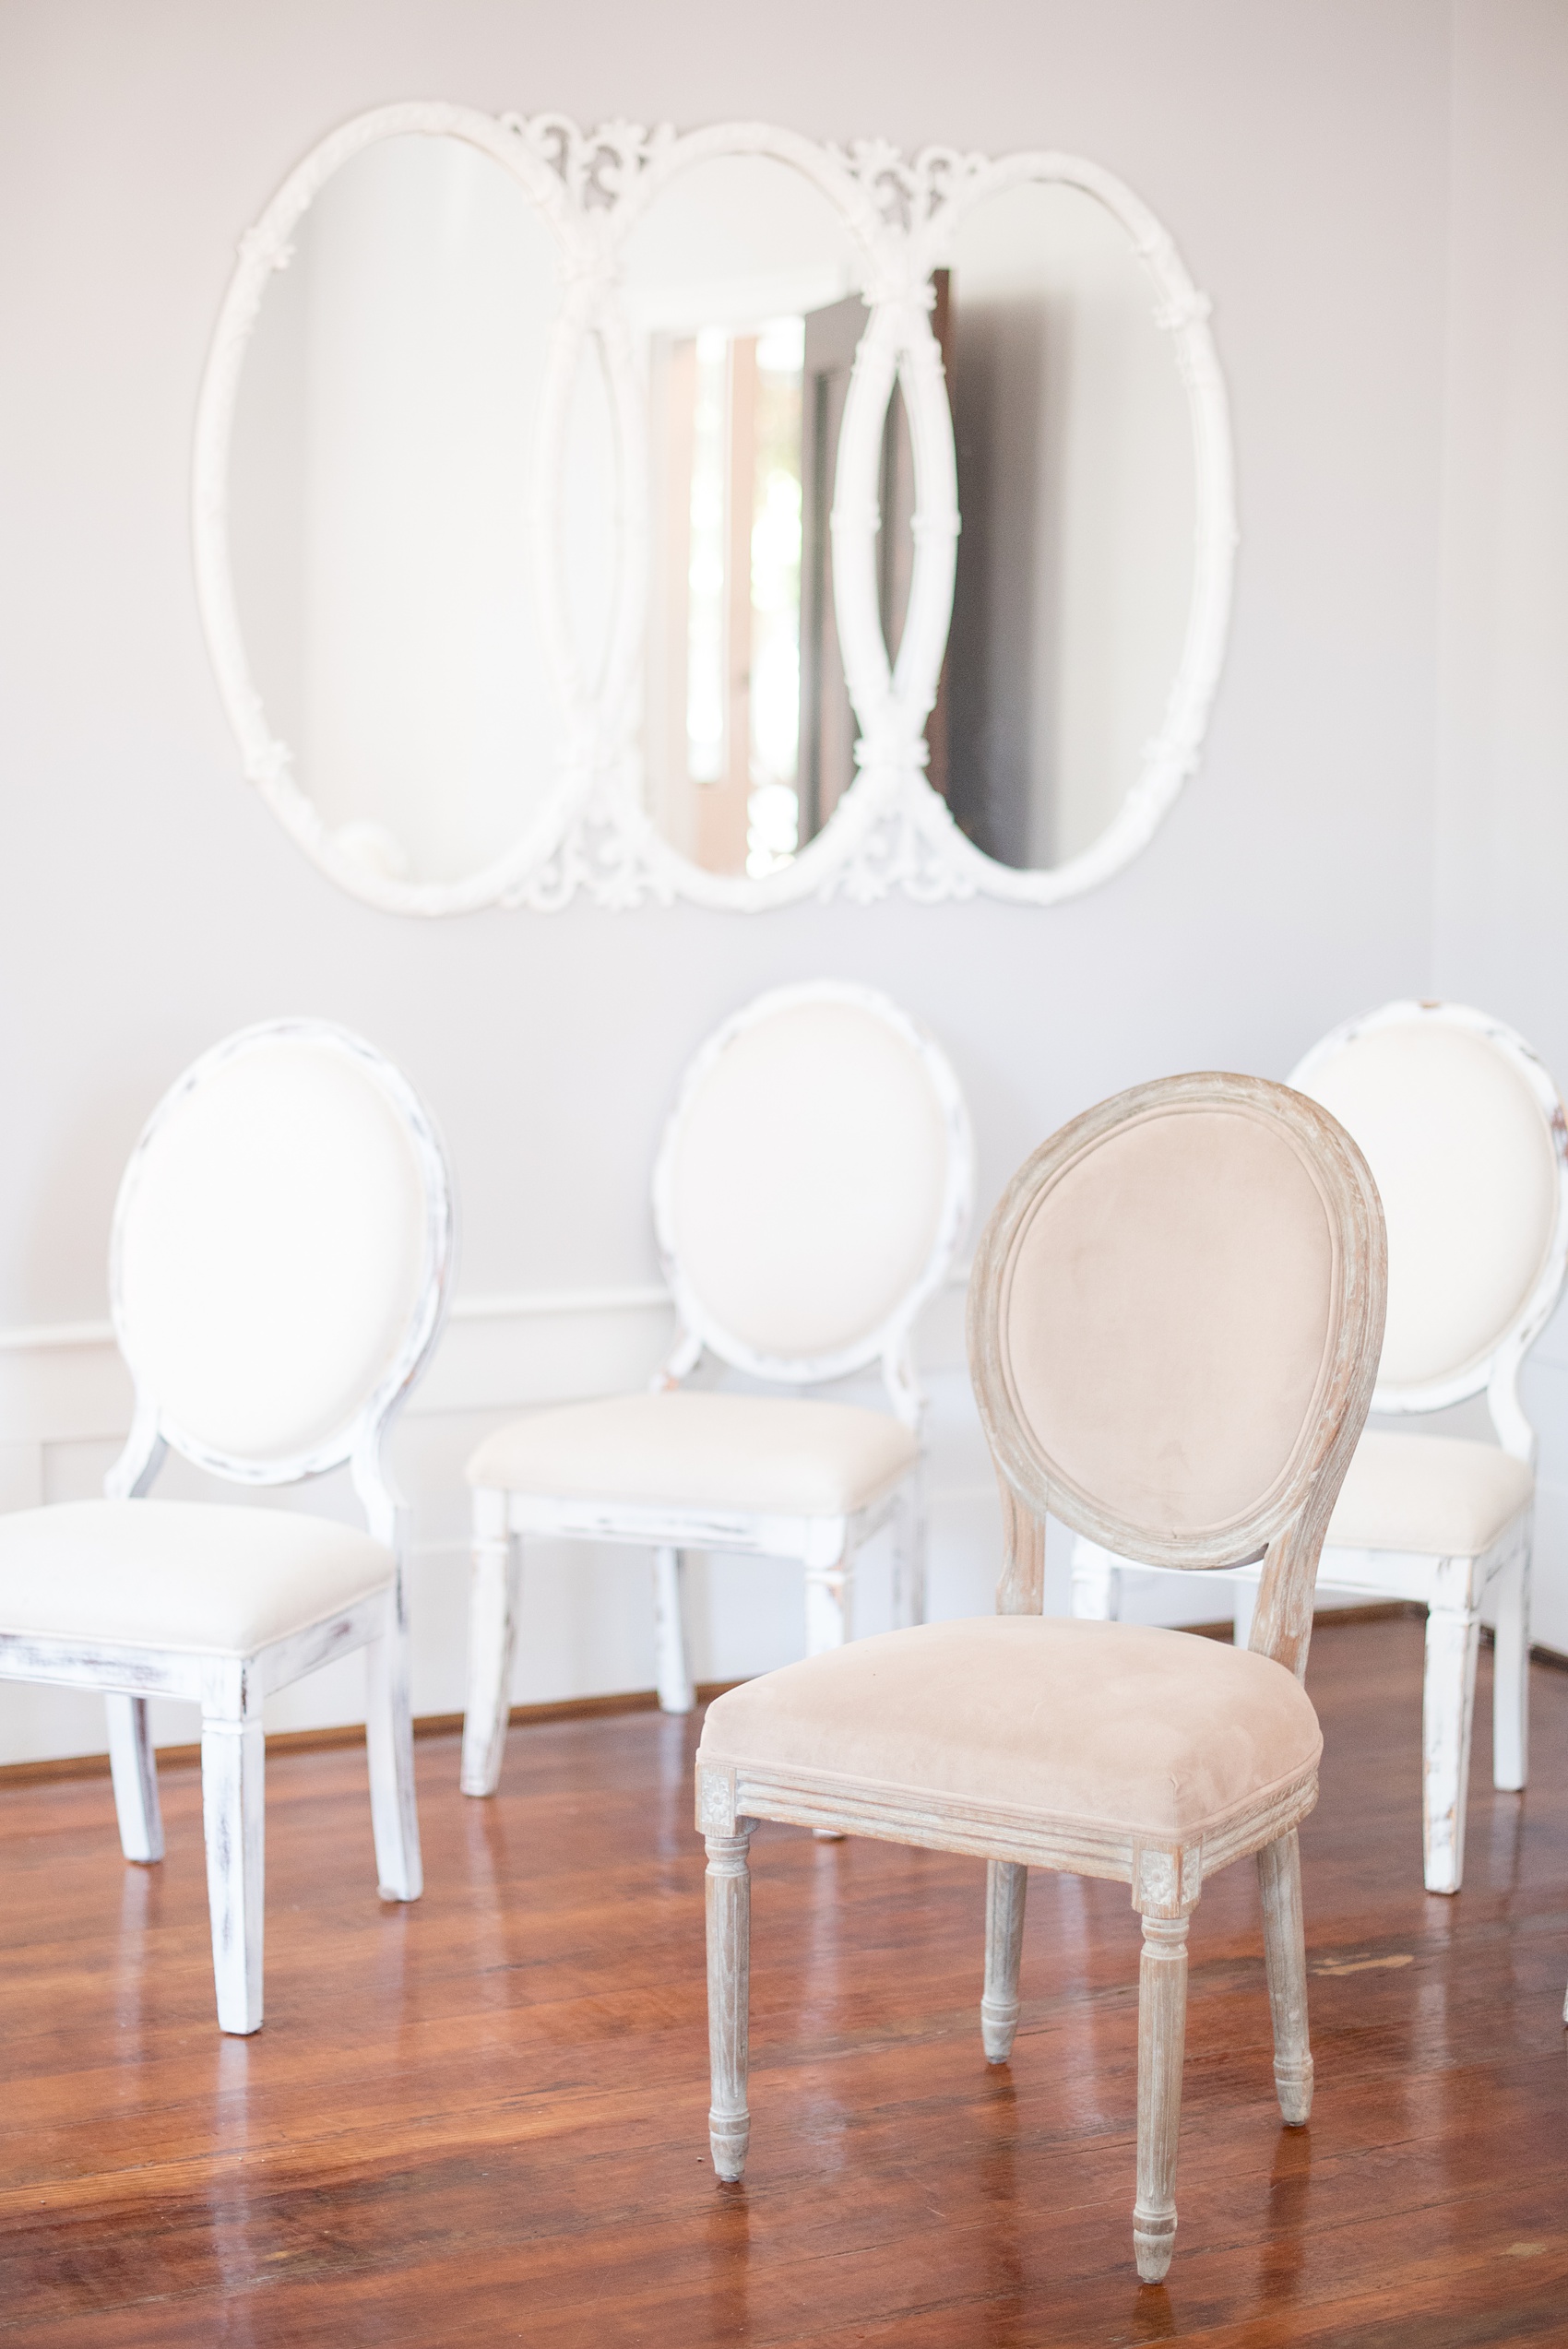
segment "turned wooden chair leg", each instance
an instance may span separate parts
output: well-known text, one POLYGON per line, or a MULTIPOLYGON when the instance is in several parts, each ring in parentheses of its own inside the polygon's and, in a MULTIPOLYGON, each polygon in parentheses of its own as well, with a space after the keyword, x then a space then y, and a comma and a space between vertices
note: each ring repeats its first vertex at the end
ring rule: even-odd
POLYGON ((219 2023, 222 2032, 244 2036, 259 2029, 263 2019, 265 1750, 261 1722, 204 1719, 202 1736, 202 1793, 210 1917, 219 2023))
POLYGON ((1265 1965, 1273 2026, 1277 2091, 1284 2121, 1293 2127, 1303 2125, 1310 2116, 1314 2074, 1308 2033, 1306 1965, 1298 1833, 1294 1829, 1256 1853, 1264 1920, 1265 1965))
POLYGON ((683 1617, 682 1553, 675 1548, 660 1547, 654 1553, 656 1681, 659 1708, 668 1714, 685 1714, 695 1710, 695 1696, 688 1665, 683 1617))
POLYGON ((479 1797, 493 1795, 498 1783, 507 1731, 519 1577, 518 1549, 508 1525, 509 1501, 505 1492, 481 1489, 474 1493, 472 1564, 469 1596, 468 1679, 460 1767, 460 1791, 479 1797))
POLYGON ((748 1853, 754 1821, 738 1821, 736 1833, 707 1836, 707 1934, 708 2018, 711 2077, 710 2148, 719 2178, 736 2182, 743 2173, 749 2140, 748 2076, 750 1892, 748 1853))
POLYGON ((853 1587, 853 1569, 850 1555, 846 1549, 831 1566, 807 1566, 805 1582, 806 1652, 810 1657, 844 1645, 851 1635, 853 1587))
POLYGON ((147 1699, 112 1692, 106 1699, 112 1778, 123 1853, 127 1860, 147 1865, 162 1860, 165 1852, 154 1751, 150 1738, 147 1699))
POLYGON ((1187 1979, 1187 1916, 1166 1918, 1145 1916, 1140 1969, 1137 2146, 1137 2190, 1134 2216, 1134 2250, 1140 2280, 1151 2284, 1162 2281, 1170 2267, 1177 2222, 1174 2194, 1183 2060, 1187 1979))
POLYGON ((988 1863, 985 1969, 985 1981, 981 2005, 982 2041, 988 2063, 1004 2064, 1011 2055, 1019 2014, 1019 1987, 1028 1870, 1025 1865, 994 1860, 988 1863))
POLYGON ((1075 1540, 1071 1572, 1071 1613, 1076 1619, 1104 1620, 1118 1619, 1121 1577, 1111 1553, 1081 1536, 1075 1540))
POLYGON ((422 1891, 422 1869, 415 1788, 408 1636, 398 1596, 388 1597, 386 1628, 381 1636, 367 1646, 367 1745, 372 1815, 379 1893, 384 1900, 405 1902, 419 1899, 422 1891))
POLYGON ((1456 1893, 1463 1879, 1466 1818, 1479 1623, 1479 1611, 1472 1607, 1454 1609, 1431 1606, 1427 1616, 1423 1715, 1423 1834, 1425 1887, 1431 1893, 1456 1893))
POLYGON ((1520 1791, 1527 1783, 1528 1759, 1529 1619, 1530 1546, 1527 1533, 1518 1550, 1498 1576, 1493 1680, 1493 1782, 1499 1790, 1520 1791))

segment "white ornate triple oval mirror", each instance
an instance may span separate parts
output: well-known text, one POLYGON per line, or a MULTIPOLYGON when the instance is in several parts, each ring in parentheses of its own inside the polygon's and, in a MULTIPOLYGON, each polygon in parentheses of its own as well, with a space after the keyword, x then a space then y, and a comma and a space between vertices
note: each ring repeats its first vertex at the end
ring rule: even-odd
POLYGON ((1123 184, 1075 158, 839 151, 758 125, 677 136, 406 105, 350 123, 299 167, 244 243, 203 386, 195 469, 198 590, 218 676, 247 773, 310 855, 353 893, 392 909, 435 914, 496 902, 553 906, 580 889, 612 906, 674 897, 756 908, 806 896, 1062 898, 1110 876, 1145 843, 1196 762, 1224 647, 1234 537, 1228 412, 1206 314, 1167 234, 1123 184))

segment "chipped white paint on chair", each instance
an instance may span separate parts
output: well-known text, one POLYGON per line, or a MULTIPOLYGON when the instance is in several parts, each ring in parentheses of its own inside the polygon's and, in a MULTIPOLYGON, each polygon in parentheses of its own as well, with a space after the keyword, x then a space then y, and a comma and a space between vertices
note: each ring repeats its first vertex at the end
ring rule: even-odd
POLYGON ((156 1862, 164 1849, 146 1703, 152 1694, 189 1699, 201 1706, 203 1806, 219 2023, 226 2033, 253 2033, 263 2021, 263 1704, 267 1693, 355 1647, 367 1653, 367 1738, 374 1846, 382 1896, 412 1901, 422 1887, 413 1777, 400 1511, 382 1457, 390 1421, 428 1358, 441 1326, 452 1264, 451 1185, 431 1121, 398 1071, 357 1038, 320 1022, 283 1021, 237 1034, 196 1062, 156 1109, 128 1166, 116 1204, 111 1257, 113 1318, 137 1390, 133 1432, 100 1501, 0 1517, 0 1677, 98 1687, 107 1692, 113 1781, 126 1858, 156 1862), (244 1487, 280 1487, 347 1464, 369 1529, 275 1510, 146 1499, 168 1446, 213 1474, 244 1487))
MULTIPOLYGON (((1388 1229, 1389 1311, 1373 1413, 1419 1416, 1484 1393, 1500 1447, 1372 1430, 1363 1437, 1329 1528, 1317 1585, 1370 1598, 1415 1600, 1428 1608, 1423 1717, 1423 1849, 1426 1889, 1448 1894, 1461 1888, 1478 1643, 1484 1596, 1496 1594, 1492 1777, 1499 1789, 1520 1790, 1527 1778, 1528 1599, 1536 1437, 1518 1399, 1519 1367, 1558 1303, 1568 1262, 1568 1121, 1554 1082, 1524 1040, 1503 1024, 1462 1005, 1403 1001, 1342 1025, 1306 1054, 1289 1082, 1335 1113, 1362 1148, 1380 1189, 1388 1229)), ((1074 1615, 1106 1618, 1117 1612, 1121 1560, 1081 1539, 1072 1565, 1074 1615)), ((1236 1642, 1245 1644, 1258 1581, 1255 1568, 1235 1577, 1236 1642)))
POLYGON ((662 1708, 685 1713, 694 1701, 681 1609, 681 1553, 693 1547, 791 1559, 804 1568, 806 1652, 815 1655, 849 1636, 854 1555, 873 1532, 891 1522, 897 1534, 899 1619, 924 1619, 923 1558, 919 1489, 921 1405, 910 1352, 916 1318, 944 1279, 969 1219, 973 1176, 969 1121, 953 1073, 936 1045, 885 997, 857 985, 820 982, 772 990, 723 1024, 688 1066, 665 1130, 652 1181, 656 1236, 677 1311, 678 1338, 649 1394, 573 1406, 500 1429, 472 1458, 474 1556, 462 1789, 478 1796, 495 1790, 505 1745, 519 1587, 518 1539, 546 1535, 643 1545, 654 1553, 657 1687, 662 1708), (700 1393, 683 1386, 705 1353, 753 1378, 800 1390, 879 1364, 892 1412, 787 1396, 700 1393))

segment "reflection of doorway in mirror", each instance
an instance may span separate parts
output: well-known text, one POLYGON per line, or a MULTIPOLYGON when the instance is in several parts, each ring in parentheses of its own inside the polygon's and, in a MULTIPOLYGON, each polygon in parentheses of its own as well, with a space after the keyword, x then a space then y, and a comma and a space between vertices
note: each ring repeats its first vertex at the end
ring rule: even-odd
POLYGON ((950 803, 960 826, 988 853, 1015 869, 1054 869, 1089 848, 1115 818, 1140 772, 1181 661, 1193 587, 1196 518, 1191 416, 1171 337, 1157 323, 1155 290, 1119 219, 1092 195, 1064 184, 1025 183, 977 205, 956 231, 952 254, 953 355, 950 365, 962 524, 949 645, 950 803))
POLYGON ((654 425, 654 560, 647 712, 656 821, 671 843, 707 871, 761 876, 789 861, 799 842, 802 317, 764 321, 754 331, 716 325, 651 338, 650 371, 654 425))

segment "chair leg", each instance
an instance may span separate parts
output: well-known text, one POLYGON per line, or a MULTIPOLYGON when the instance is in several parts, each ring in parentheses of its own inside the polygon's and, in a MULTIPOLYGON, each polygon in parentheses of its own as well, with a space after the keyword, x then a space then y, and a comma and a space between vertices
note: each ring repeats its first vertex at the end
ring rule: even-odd
POLYGON ((1137 2147, 1137 2190, 1134 2216, 1134 2250, 1140 2280, 1150 2284, 1161 2281, 1170 2267, 1177 2222, 1174 2194, 1183 2058, 1187 1977, 1188 1917, 1164 1918, 1145 1916, 1140 1973, 1137 2147))
POLYGON ((749 2141, 748 2078, 750 1887, 748 1857, 753 1821, 739 1821, 736 1833, 707 1836, 707 1933, 708 2017, 711 2077, 710 2149, 718 2177, 733 2183, 742 2176, 749 2141))
POLYGON ((1259 1584, 1247 1580, 1240 1580, 1232 1584, 1233 1645, 1241 1650, 1248 1647, 1259 1594, 1259 1584))
POLYGON ((918 1465, 900 1490, 894 1523, 894 1619, 897 1629, 924 1624, 926 1618, 925 1524, 922 1482, 918 1465))
POLYGON ((1521 1791, 1527 1783, 1528 1744, 1530 1546, 1527 1534, 1516 1553, 1499 1575, 1494 1654, 1493 1706, 1493 1782, 1498 1790, 1521 1791))
POLYGON ((460 1766, 460 1791, 478 1797, 492 1795, 498 1785, 507 1730, 520 1566, 518 1548, 508 1527, 508 1495, 487 1488, 475 1491, 469 1622, 468 1683, 460 1766))
POLYGON ((373 1829, 377 1868, 378 1890, 382 1899, 403 1902, 418 1899, 422 1892, 422 1869, 415 1788, 408 1637, 400 1594, 388 1596, 386 1629, 366 1649, 367 1686, 367 1749, 373 1829))
POLYGON ((811 1657, 842 1646, 851 1636, 853 1585, 852 1560, 846 1548, 831 1566, 808 1565, 805 1575, 806 1655, 811 1657))
POLYGON ((654 1552, 656 1680, 659 1708, 667 1713, 685 1715, 695 1710, 695 1697, 688 1663, 683 1619, 682 1553, 675 1548, 660 1547, 654 1552))
POLYGON ((1019 1987, 1028 1870, 1025 1865, 993 1860, 988 1863, 984 1991, 981 2003, 982 2041, 988 2063, 1003 2065, 1011 2056, 1019 2013, 1019 1987))
POLYGON ((1263 1908, 1265 1964, 1273 2026, 1276 2084, 1284 2121, 1292 2128, 1303 2125, 1310 2116, 1314 2074, 1308 2034, 1306 1965, 1298 1833, 1293 1829, 1256 1853, 1263 1908))
POLYGON ((202 1785, 208 1880, 219 2023, 222 2032, 243 2036, 257 2031, 263 2019, 265 1747, 261 1722, 204 1719, 202 1736, 202 1785))
POLYGON ((1466 1816, 1479 1637, 1479 1612, 1472 1607, 1457 1609, 1431 1607, 1427 1617, 1423 1716, 1423 1833, 1425 1886, 1430 1892, 1453 1893, 1460 1890, 1463 1875, 1466 1816))
POLYGON ((1111 1554, 1081 1536, 1075 1541, 1071 1572, 1071 1612, 1075 1619, 1113 1620, 1119 1617, 1120 1575, 1111 1554))
POLYGON ((161 1860, 165 1851, 154 1751, 150 1739, 147 1700, 113 1692, 106 1699, 112 1778, 123 1853, 127 1860, 148 1865, 161 1860))

